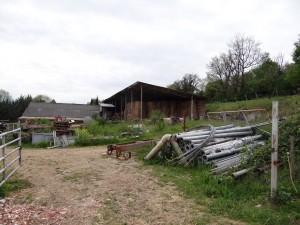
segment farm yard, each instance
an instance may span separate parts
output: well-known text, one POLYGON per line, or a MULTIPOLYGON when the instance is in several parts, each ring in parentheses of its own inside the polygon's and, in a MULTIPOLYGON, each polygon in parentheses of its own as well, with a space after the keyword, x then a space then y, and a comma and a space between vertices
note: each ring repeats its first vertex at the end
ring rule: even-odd
MULTIPOLYGON (((154 112, 149 119, 139 123, 121 121, 117 122, 105 122, 98 118, 92 120, 84 127, 75 130, 75 142, 68 147, 58 146, 51 146, 51 143, 30 144, 28 137, 23 132, 22 167, 0 189, 1 223, 6 224, 299 224, 299 185, 298 168, 292 178, 289 158, 285 156, 290 151, 289 138, 299 132, 299 115, 290 112, 289 108, 297 108, 298 101, 294 97, 281 102, 280 114, 289 117, 279 123, 279 156, 280 164, 278 176, 278 190, 272 199, 270 195, 270 163, 271 143, 267 136, 271 129, 270 125, 257 130, 263 134, 266 145, 254 150, 248 159, 218 174, 212 164, 200 163, 199 159, 210 158, 229 151, 225 149, 218 153, 204 155, 194 148, 193 153, 183 149, 186 160, 190 160, 189 156, 196 158, 188 165, 172 163, 175 155, 169 143, 149 160, 148 155, 154 148, 155 142, 150 146, 132 150, 132 158, 126 160, 122 157, 116 158, 117 152, 107 156, 108 146, 114 143, 121 146, 125 142, 152 140, 163 140, 163 136, 170 134, 178 140, 184 126, 179 120, 177 124, 168 124, 159 111, 154 112), (237 179, 230 175, 242 169, 247 169, 248 174, 237 179), (266 168, 262 173, 257 174, 247 168, 266 168)), ((224 105, 217 104, 221 111, 229 114, 217 121, 209 120, 186 120, 186 129, 205 127, 210 124, 214 127, 216 136, 233 135, 234 127, 224 132, 216 129, 228 122, 245 124, 242 114, 234 121, 229 121, 232 111, 227 111, 224 105)), ((257 109, 261 101, 238 102, 238 106, 231 109, 248 108, 257 109)), ((300 164, 298 151, 299 137, 295 136, 296 164, 300 164)), ((195 143, 194 138, 183 138, 183 145, 189 145, 189 139, 195 143)), ((244 127, 242 133, 252 133, 252 128, 244 127)), ((267 114, 270 114, 270 101, 266 104, 267 114)), ((253 110, 236 111, 240 114, 253 110)), ((185 131, 184 135, 194 136, 185 131)), ((211 103, 208 107, 214 107, 211 103)))
POLYGON ((58 149, 47 150, 41 149, 24 149, 23 154, 23 165, 16 176, 20 179, 26 179, 31 183, 31 187, 13 193, 7 198, 2 213, 1 224, 196 224, 200 222, 215 224, 244 224, 241 222, 211 215, 205 207, 197 205, 194 201, 185 197, 172 182, 164 183, 154 176, 151 168, 143 167, 141 162, 136 160, 134 155, 132 159, 126 160, 118 159, 113 156, 106 156, 106 147, 84 147, 86 148, 58 149))
POLYGON ((229 225, 300 225, 300 35, 296 28, 300 19, 299 2, 292 0, 271 2, 263 1, 228 2, 183 1, 58 1, 17 0, 1 2, 0 74, 0 225, 95 225, 99 224, 116 225, 229 225))

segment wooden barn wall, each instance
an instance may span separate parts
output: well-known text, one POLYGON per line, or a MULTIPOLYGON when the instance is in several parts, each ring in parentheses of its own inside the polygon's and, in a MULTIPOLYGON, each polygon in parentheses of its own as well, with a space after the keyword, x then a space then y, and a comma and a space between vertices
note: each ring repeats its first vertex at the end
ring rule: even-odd
MULTIPOLYGON (((153 101, 143 102, 143 118, 148 118, 150 114, 153 110, 158 109, 167 117, 180 117, 187 116, 185 117, 191 116, 191 100, 188 100, 184 101, 153 101)), ((141 102, 139 101, 135 101, 131 102, 127 102, 125 106, 124 113, 124 119, 127 120, 139 120, 141 117, 141 102)), ((193 115, 194 119, 196 119, 200 118, 200 115, 204 115, 205 111, 205 106, 204 101, 200 100, 194 100, 193 103, 193 115)))

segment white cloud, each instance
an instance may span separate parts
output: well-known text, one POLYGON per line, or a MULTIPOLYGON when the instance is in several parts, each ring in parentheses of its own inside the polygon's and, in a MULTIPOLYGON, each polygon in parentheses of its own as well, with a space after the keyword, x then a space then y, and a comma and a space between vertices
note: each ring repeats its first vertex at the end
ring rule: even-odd
POLYGON ((205 78, 206 65, 212 57, 226 51, 228 42, 238 33, 243 33, 261 42, 261 49, 275 56, 281 52, 289 59, 298 34, 297 23, 299 19, 299 3, 295 0, 282 1, 234 0, 223 1, 219 0, 206 1, 190 0, 164 1, 136 0, 123 1, 119 0, 106 1, 92 0, 83 1, 75 0, 11 0, 0 3, 0 67, 1 89, 8 91, 14 98, 28 94, 34 96, 38 94, 47 94, 58 102, 64 102, 85 103, 97 95, 101 99, 106 98, 138 80, 164 86, 180 78, 186 73, 196 73, 205 78))

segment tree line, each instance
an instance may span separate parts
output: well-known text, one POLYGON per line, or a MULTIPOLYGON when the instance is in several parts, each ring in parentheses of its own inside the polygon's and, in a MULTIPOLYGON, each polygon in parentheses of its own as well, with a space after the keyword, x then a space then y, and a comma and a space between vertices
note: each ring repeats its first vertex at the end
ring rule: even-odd
POLYGON ((254 40, 253 38, 238 34, 228 44, 228 50, 225 52, 213 57, 207 65, 207 69, 206 78, 202 79, 196 74, 185 74, 181 80, 178 80, 168 86, 170 88, 206 97, 209 102, 222 101, 230 101, 250 98, 254 98, 278 95, 284 95, 293 94, 300 86, 300 37, 294 44, 294 49, 292 53, 293 63, 285 63, 283 55, 280 54, 272 59, 268 53, 262 51, 260 47, 260 43, 254 40))
POLYGON ((0 121, 14 122, 18 120, 18 118, 22 116, 23 113, 28 106, 30 102, 42 102, 55 103, 55 100, 50 98, 46 95, 38 95, 33 98, 32 99, 31 95, 23 96, 22 95, 18 98, 14 100, 12 98, 10 94, 6 91, 2 89, 0 89, 0 121))
POLYGON ((9 93, 3 90, 0 90, 0 119, 1 121, 14 122, 21 116, 29 104, 32 100, 32 98, 30 95, 26 96, 21 96, 15 100, 14 100, 10 97, 9 93))

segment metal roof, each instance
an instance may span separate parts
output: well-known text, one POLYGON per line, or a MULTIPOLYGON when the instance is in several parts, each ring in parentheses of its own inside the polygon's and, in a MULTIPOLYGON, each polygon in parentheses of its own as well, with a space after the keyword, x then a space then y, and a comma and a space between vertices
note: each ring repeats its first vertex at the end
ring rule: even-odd
POLYGON ((112 104, 103 103, 99 103, 100 106, 106 108, 113 108, 116 107, 112 104))
POLYGON ((19 119, 28 118, 53 118, 58 116, 72 118, 82 119, 88 116, 92 116, 95 114, 99 114, 100 109, 99 105, 94 105, 76 104, 54 103, 41 103, 31 102, 24 112, 21 118, 19 119))
POLYGON ((138 81, 133 84, 118 92, 112 96, 104 100, 104 102, 109 102, 113 100, 117 99, 123 96, 132 92, 134 96, 135 95, 138 96, 142 86, 143 96, 143 100, 150 101, 162 100, 179 99, 183 99, 181 100, 187 99, 191 99, 192 96, 195 99, 206 99, 197 95, 184 92, 164 87, 154 85, 138 81))

